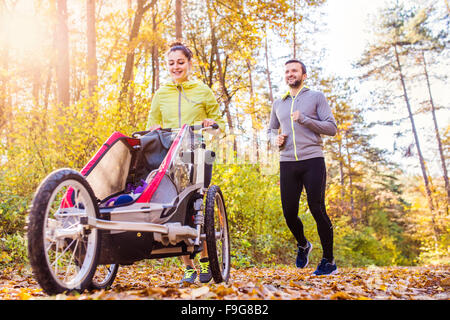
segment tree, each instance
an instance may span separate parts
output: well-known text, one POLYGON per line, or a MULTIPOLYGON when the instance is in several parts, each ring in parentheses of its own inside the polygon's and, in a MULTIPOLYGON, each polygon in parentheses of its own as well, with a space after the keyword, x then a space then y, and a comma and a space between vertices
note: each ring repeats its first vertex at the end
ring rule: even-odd
POLYGON ((176 32, 175 37, 177 41, 182 41, 182 0, 176 0, 176 10, 175 8, 176 16, 176 20, 175 24, 176 28, 176 32))
MULTIPOLYGON (((160 70, 159 49, 159 45, 155 38, 151 46, 152 65, 152 94, 156 92, 160 86, 160 70)), ((162 18, 158 19, 158 8, 157 4, 153 7, 152 18, 152 26, 153 38, 158 34, 158 25, 162 22, 162 18)))
POLYGON ((265 72, 266 72, 268 88, 269 92, 269 98, 272 105, 274 101, 272 84, 270 68, 269 67, 269 51, 267 37, 267 32, 265 36, 264 47, 264 54, 266 66, 265 72))
POLYGON ((217 71, 221 90, 221 97, 224 104, 224 112, 226 116, 227 122, 231 135, 234 135, 234 127, 232 119, 230 110, 230 106, 232 95, 229 91, 225 80, 226 68, 225 71, 222 65, 222 60, 221 56, 219 52, 219 47, 218 39, 216 33, 216 27, 219 23, 213 18, 214 13, 211 0, 206 0, 206 5, 208 17, 209 25, 210 23, 211 49, 212 53, 215 59, 215 63, 217 67, 217 71))
POLYGON ((66 0, 57 0, 56 10, 57 18, 57 24, 55 27, 55 44, 57 56, 56 59, 56 76, 58 91, 58 102, 64 107, 68 107, 70 103, 70 75, 69 52, 69 41, 67 19, 68 19, 67 6, 66 0))
MULTIPOLYGON (((8 107, 8 86, 9 60, 9 34, 6 30, 1 33, 1 38, 4 45, 0 47, 0 134, 7 125, 8 119, 10 119, 10 111, 8 107)), ((6 17, 10 11, 7 6, 5 2, 0 2, 0 17, 6 17)))
POLYGON ((306 10, 303 11, 301 10, 309 6, 313 7, 314 6, 318 6, 325 2, 325 0, 305 0, 307 1, 292 0, 291 11, 290 9, 291 15, 289 15, 287 21, 289 26, 292 22, 292 59, 302 59, 301 54, 298 54, 303 50, 299 50, 299 45, 302 41, 301 42, 302 31, 304 32, 303 25, 300 25, 299 29, 297 29, 298 24, 304 22, 303 20, 305 17, 306 10))
POLYGON ((121 81, 122 85, 119 97, 119 102, 123 103, 127 95, 130 84, 133 79, 132 78, 133 71, 135 58, 135 49, 137 44, 136 41, 138 37, 139 31, 143 17, 146 11, 147 11, 155 5, 156 0, 151 0, 150 2, 146 2, 149 0, 137 0, 137 8, 135 13, 134 18, 129 37, 128 46, 128 50, 126 58, 126 62, 121 81))
POLYGON ((355 105, 352 99, 355 89, 352 89, 348 81, 340 78, 321 79, 321 80, 330 105, 333 111, 337 126, 337 134, 332 137, 327 137, 325 141, 326 153, 331 155, 331 159, 337 162, 338 172, 337 174, 340 187, 339 198, 336 202, 335 210, 341 215, 350 215, 353 226, 366 219, 368 207, 358 194, 362 194, 365 190, 369 189, 365 185, 368 176, 378 176, 378 167, 386 166, 386 162, 383 156, 383 151, 371 146, 371 142, 372 136, 367 134, 362 109, 355 105))
POLYGON ((445 48, 445 43, 441 43, 448 37, 448 32, 442 31, 434 37, 431 31, 426 25, 433 9, 428 7, 418 10, 409 20, 405 28, 405 37, 407 41, 407 46, 410 47, 412 52, 418 54, 418 60, 423 64, 423 74, 425 78, 428 94, 428 100, 431 108, 431 112, 433 123, 442 169, 446 192, 447 192, 446 211, 448 214, 448 207, 450 203, 450 187, 442 142, 438 126, 436 114, 436 107, 433 98, 427 61, 425 56, 426 52, 433 53, 441 53, 445 48))
POLYGON ((429 100, 431 108, 431 112, 432 116, 435 133, 436 138, 443 172, 443 176, 446 190, 447 190, 447 203, 446 210, 448 214, 448 209, 450 202, 450 186, 447 169, 445 159, 441 136, 439 130, 437 122, 436 111, 436 107, 434 103, 431 88, 427 66, 427 63, 425 57, 425 51, 421 50, 423 66, 424 68, 424 73, 426 80, 427 87, 429 95, 429 100))
POLYGON ((413 113, 406 85, 406 80, 401 58, 408 54, 407 46, 411 44, 405 36, 405 26, 407 22, 414 14, 404 9, 403 7, 397 5, 391 8, 387 8, 381 15, 382 18, 380 28, 381 35, 377 43, 370 45, 369 49, 365 52, 363 57, 358 64, 369 69, 363 77, 374 77, 376 76, 393 81, 399 81, 402 89, 402 95, 408 114, 411 126, 411 132, 413 136, 421 171, 425 189, 426 197, 434 231, 433 236, 437 245, 440 232, 436 219, 436 213, 429 179, 419 140, 419 135, 417 131, 413 113))
POLYGON ((97 73, 96 40, 95 14, 95 0, 87 0, 86 4, 87 12, 87 58, 88 80, 88 93, 91 97, 94 93, 98 84, 97 81, 98 76, 97 73))

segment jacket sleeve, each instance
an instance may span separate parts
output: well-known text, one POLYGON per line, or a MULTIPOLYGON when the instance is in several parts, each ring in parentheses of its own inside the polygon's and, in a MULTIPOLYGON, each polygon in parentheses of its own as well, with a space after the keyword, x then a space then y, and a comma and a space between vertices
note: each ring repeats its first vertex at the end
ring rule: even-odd
POLYGON ((276 114, 276 112, 275 103, 274 103, 271 110, 270 118, 269 123, 269 128, 267 129, 279 129, 280 127, 280 123, 278 118, 276 114))
POLYGON ((158 92, 156 92, 152 100, 147 122, 146 129, 147 131, 151 125, 163 125, 162 120, 162 113, 161 115, 159 96, 158 92))
POLYGON ((277 146, 276 142, 276 138, 278 135, 278 130, 280 127, 280 123, 278 118, 276 114, 276 111, 275 102, 272 106, 269 122, 269 125, 267 131, 267 136, 271 146, 277 146))
POLYGON ((330 107, 323 93, 319 93, 317 97, 317 109, 318 120, 311 118, 302 114, 298 121, 300 124, 305 126, 314 132, 318 134, 323 134, 327 135, 332 136, 336 135, 337 131, 337 127, 336 122, 333 115, 330 107))
POLYGON ((205 84, 206 88, 205 106, 205 110, 207 118, 215 120, 222 132, 225 132, 225 122, 221 114, 218 102, 217 101, 212 90, 208 87, 205 84))

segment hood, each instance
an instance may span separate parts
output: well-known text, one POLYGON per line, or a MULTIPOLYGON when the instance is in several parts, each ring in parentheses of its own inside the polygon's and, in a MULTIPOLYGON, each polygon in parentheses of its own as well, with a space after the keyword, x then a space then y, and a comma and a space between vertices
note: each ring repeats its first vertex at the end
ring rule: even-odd
MULTIPOLYGON (((306 86, 304 86, 300 91, 298 94, 298 95, 305 92, 311 90, 306 86)), ((282 96, 282 100, 284 100, 288 97, 290 96, 290 91, 288 91, 282 96)))
POLYGON ((202 84, 202 82, 198 80, 190 80, 183 82, 180 84, 174 83, 176 82, 170 81, 163 86, 171 89, 175 89, 181 85, 184 89, 188 89, 196 87, 202 84))

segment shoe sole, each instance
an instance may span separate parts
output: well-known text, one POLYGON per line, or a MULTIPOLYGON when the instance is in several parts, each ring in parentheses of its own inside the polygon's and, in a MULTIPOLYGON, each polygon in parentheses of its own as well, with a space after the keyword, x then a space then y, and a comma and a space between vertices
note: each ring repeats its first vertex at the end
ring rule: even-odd
POLYGON ((209 280, 205 281, 206 280, 203 281, 199 279, 200 282, 203 283, 208 283, 212 280, 212 276, 209 280))
POLYGON ((314 276, 325 276, 338 274, 338 269, 335 270, 328 274, 323 274, 317 275, 313 273, 311 274, 314 276))

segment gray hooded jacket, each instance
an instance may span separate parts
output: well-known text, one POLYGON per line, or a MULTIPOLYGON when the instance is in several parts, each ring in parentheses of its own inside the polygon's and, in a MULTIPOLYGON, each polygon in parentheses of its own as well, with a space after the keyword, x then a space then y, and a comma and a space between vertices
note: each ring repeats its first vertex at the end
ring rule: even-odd
POLYGON ((281 99, 277 99, 273 104, 269 123, 269 134, 276 129, 281 129, 281 133, 288 136, 280 152, 280 161, 293 161, 304 160, 319 157, 323 157, 321 134, 333 136, 337 133, 337 127, 334 117, 323 93, 311 90, 304 86, 294 98, 288 93, 284 95, 281 99), (294 121, 290 114, 295 111, 300 111, 300 116, 298 120, 294 121))

